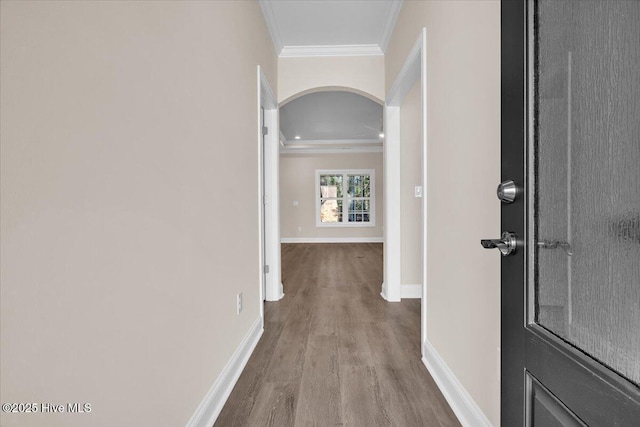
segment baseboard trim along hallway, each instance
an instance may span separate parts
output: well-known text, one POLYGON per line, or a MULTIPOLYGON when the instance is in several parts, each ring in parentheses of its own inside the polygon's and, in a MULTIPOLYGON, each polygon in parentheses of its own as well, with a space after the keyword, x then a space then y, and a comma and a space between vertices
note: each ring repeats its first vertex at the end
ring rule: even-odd
POLYGON ((422 284, 401 284, 401 299, 412 298, 422 298, 422 284))
POLYGON ((214 424, 240 376, 263 333, 262 318, 258 317, 254 322, 246 335, 196 410, 186 425, 186 427, 210 427, 214 424))
POLYGON ((465 427, 492 427, 491 423, 476 403, 443 360, 428 340, 423 343, 423 356, 422 360, 448 403, 461 424, 465 427))

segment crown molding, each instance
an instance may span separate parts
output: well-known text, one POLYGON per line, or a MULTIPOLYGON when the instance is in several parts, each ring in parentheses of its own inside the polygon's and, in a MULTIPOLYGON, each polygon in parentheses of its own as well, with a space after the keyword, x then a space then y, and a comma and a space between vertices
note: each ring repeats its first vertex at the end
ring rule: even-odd
POLYGON ((314 146, 343 145, 369 145, 382 146, 382 139, 342 139, 320 140, 284 140, 284 145, 288 147, 301 146, 305 145, 314 146))
POLYGON ((323 154, 345 154, 368 153, 383 153, 383 146, 378 146, 376 147, 348 147, 334 148, 336 147, 328 148, 289 148, 285 147, 280 149, 280 155, 286 155, 299 154, 303 155, 316 154, 322 155, 323 154))
POLYGON ((378 44, 380 49, 383 53, 386 51, 398 18, 401 8, 402 8, 403 0, 392 0, 390 3, 386 21, 384 25, 382 33, 378 44))
POLYGON ((276 55, 280 55, 283 48, 283 44, 282 40, 273 9, 270 2, 266 0, 257 0, 260 6, 273 44, 276 55))
POLYGON ((280 52, 279 57, 283 58, 294 57, 351 56, 372 56, 383 55, 383 52, 377 44, 366 44, 364 45, 325 45, 303 46, 284 46, 280 52))

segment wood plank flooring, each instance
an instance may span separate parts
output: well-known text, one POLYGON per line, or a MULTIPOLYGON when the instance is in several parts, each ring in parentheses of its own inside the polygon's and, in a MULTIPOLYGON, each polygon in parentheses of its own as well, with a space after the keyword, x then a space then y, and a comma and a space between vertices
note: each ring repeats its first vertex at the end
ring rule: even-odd
POLYGON ((386 303, 380 296, 382 277, 382 244, 282 244, 282 274, 285 296, 280 302, 265 302, 265 331, 215 424, 219 427, 236 426, 350 426, 447 427, 460 425, 453 413, 421 361, 420 342, 420 300, 405 300, 400 303, 386 303))

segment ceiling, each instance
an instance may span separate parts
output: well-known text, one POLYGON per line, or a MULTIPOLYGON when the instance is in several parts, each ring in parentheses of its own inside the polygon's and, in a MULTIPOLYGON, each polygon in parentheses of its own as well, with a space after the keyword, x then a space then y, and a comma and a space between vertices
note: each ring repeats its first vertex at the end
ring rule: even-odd
POLYGON ((363 55, 384 54, 402 3, 400 0, 259 0, 276 51, 280 57, 295 56, 340 55, 363 55))
MULTIPOLYGON (((402 0, 259 0, 278 57, 382 55, 386 49, 402 4, 402 0)), ((382 106, 363 96, 348 92, 329 91, 312 93, 293 100, 280 108, 280 125, 281 153, 342 152, 382 152, 382 106)))
POLYGON ((292 100, 280 108, 280 122, 281 140, 284 152, 297 152, 303 150, 325 150, 338 151, 347 149, 361 151, 380 151, 382 146, 383 106, 361 95, 344 91, 327 91, 308 94, 292 100))

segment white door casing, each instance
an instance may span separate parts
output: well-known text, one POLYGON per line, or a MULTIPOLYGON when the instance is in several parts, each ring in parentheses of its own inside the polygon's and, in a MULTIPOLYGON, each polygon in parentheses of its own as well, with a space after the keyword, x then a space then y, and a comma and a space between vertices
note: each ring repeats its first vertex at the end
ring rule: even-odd
POLYGON ((264 108, 264 125, 268 130, 263 142, 263 131, 260 125, 258 126, 259 162, 259 216, 260 229, 259 233, 260 245, 260 299, 261 315, 264 319, 264 300, 271 301, 277 301, 283 297, 283 287, 281 281, 279 205, 279 141, 278 106, 276 98, 266 77, 258 65, 257 81, 259 98, 258 103, 258 123, 261 123, 261 108, 264 108), (268 274, 263 274, 265 265, 269 266, 268 274), (262 206, 264 202, 264 222, 262 216, 262 206))
MULTIPOLYGON (((400 150, 401 138, 400 129, 401 105, 410 89, 419 79, 421 86, 421 122, 422 170, 421 185, 423 189, 427 189, 427 100, 426 67, 426 28, 423 28, 386 97, 384 115, 385 142, 384 147, 384 187, 385 191, 384 220, 384 281, 381 294, 386 301, 400 301, 402 297, 401 274, 401 212, 400 208, 401 180, 401 163, 400 150)), ((427 204, 428 198, 426 194, 421 200, 422 204, 421 244, 422 252, 421 334, 422 343, 426 342, 426 330, 427 326, 426 311, 427 269, 427 204)))

